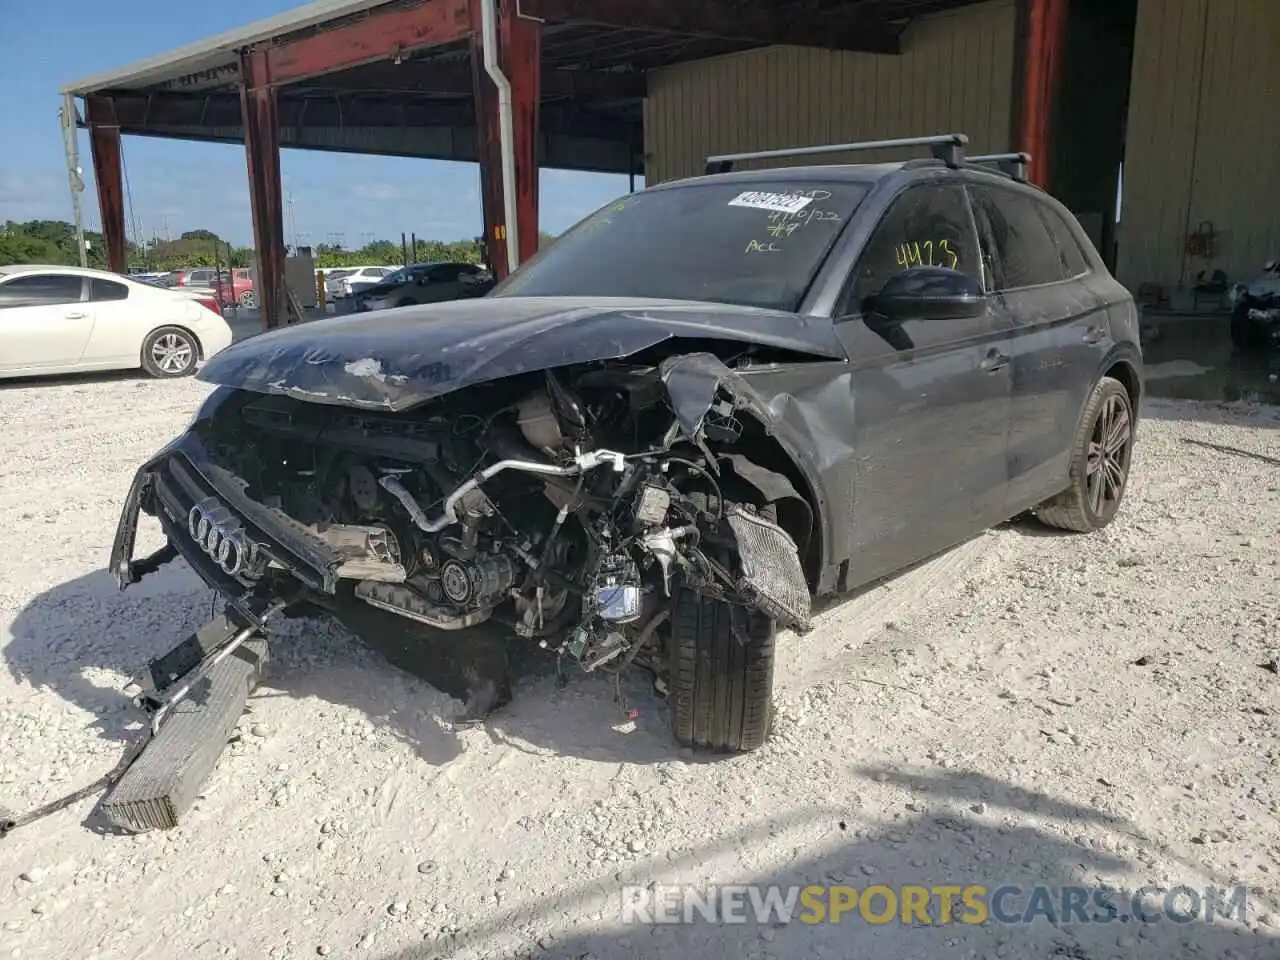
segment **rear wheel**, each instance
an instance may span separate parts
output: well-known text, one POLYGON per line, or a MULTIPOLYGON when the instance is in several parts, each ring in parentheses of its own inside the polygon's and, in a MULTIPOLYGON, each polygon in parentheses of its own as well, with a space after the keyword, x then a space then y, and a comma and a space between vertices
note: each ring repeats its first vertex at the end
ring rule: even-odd
POLYGON ((1111 377, 1104 377, 1095 388, 1086 405, 1074 443, 1069 473, 1071 483, 1066 490, 1035 508, 1035 516, 1047 525, 1076 532, 1089 532, 1103 528, 1111 522, 1118 510, 1127 485, 1134 439, 1134 414, 1131 400, 1124 385, 1111 377))
POLYGON ((162 327, 152 332, 144 342, 141 358, 142 368, 154 378, 176 378, 186 376, 194 372, 198 357, 198 348, 194 337, 187 331, 177 327, 162 327))
POLYGON ((256 292, 252 290, 248 290, 241 293, 237 301, 241 307, 247 309, 256 309, 258 305, 256 292))
POLYGON ((720 752, 744 752, 759 748, 767 738, 771 717, 776 627, 772 621, 758 613, 708 598, 683 587, 674 599, 669 644, 669 703, 673 733, 680 745, 720 752))

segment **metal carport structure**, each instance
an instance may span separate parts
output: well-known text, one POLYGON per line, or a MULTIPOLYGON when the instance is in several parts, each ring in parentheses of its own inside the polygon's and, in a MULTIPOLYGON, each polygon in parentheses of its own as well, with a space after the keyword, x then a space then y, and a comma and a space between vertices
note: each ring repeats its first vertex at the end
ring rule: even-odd
MULTIPOLYGON (((634 175, 644 172, 643 108, 646 72, 677 63, 776 44, 896 55, 908 19, 975 0, 456 0, 318 0, 303 7, 118 70, 70 84, 63 93, 83 99, 109 262, 116 271, 126 268, 125 204, 120 145, 122 134, 245 144, 263 326, 276 327, 286 315, 284 225, 279 152, 284 147, 479 162, 487 257, 500 275, 535 252, 538 244, 538 169, 543 166, 634 175)), ((1019 58, 1024 91, 1018 99, 1019 145, 1036 153, 1046 135, 1053 66, 1067 0, 1022 0, 1019 58)))

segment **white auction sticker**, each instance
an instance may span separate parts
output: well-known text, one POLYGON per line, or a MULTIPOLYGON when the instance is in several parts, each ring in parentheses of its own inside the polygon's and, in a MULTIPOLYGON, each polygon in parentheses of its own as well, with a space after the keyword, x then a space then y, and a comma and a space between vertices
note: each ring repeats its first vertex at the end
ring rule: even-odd
POLYGON ((733 206, 761 209, 793 214, 797 213, 812 202, 812 198, 802 195, 752 191, 747 191, 740 194, 730 201, 728 205, 733 206))

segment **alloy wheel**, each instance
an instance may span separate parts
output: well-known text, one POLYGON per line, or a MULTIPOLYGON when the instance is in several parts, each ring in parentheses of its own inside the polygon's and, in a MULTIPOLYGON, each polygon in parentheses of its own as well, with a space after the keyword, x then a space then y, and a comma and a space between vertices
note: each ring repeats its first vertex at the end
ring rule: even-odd
POLYGON ((194 362, 194 346, 188 338, 176 332, 169 332, 159 337, 152 346, 151 351, 152 358, 158 368, 169 374, 179 374, 188 369, 194 362))
POLYGON ((1086 473, 1087 488, 1091 508, 1095 515, 1101 515, 1107 506, 1117 503, 1122 497, 1127 480, 1132 429, 1132 420, 1124 398, 1114 395, 1108 398, 1098 416, 1089 442, 1086 473))

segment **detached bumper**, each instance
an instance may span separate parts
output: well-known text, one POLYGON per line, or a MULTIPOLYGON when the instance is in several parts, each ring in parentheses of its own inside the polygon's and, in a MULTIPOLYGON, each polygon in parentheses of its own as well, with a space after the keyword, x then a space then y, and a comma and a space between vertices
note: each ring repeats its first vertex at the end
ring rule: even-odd
POLYGON ((242 479, 210 461, 198 437, 188 433, 139 470, 131 484, 114 539, 109 566, 121 590, 180 555, 205 583, 248 612, 258 605, 250 600, 264 592, 260 590, 271 571, 285 571, 310 590, 326 594, 335 594, 338 580, 336 573, 344 558, 327 543, 289 517, 246 496, 242 479), (137 560, 133 556, 140 513, 157 517, 167 537, 167 545, 155 554, 137 560))

